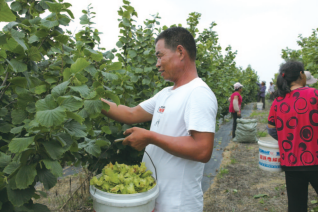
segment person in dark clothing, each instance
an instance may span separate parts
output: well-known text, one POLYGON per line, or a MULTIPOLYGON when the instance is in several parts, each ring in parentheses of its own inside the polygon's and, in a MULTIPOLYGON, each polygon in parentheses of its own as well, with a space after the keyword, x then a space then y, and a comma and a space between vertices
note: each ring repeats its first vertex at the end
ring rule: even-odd
POLYGON ((279 74, 277 80, 277 90, 275 94, 278 96, 272 103, 268 119, 268 124, 267 128, 270 135, 278 141, 281 159, 280 163, 283 171, 285 171, 285 175, 288 201, 288 212, 307 212, 308 190, 308 184, 310 183, 318 195, 318 117, 318 89, 306 87, 306 76, 304 72, 304 67, 302 63, 297 61, 288 61, 280 67, 279 74))
POLYGON ((241 95, 240 95, 242 91, 243 85, 242 85, 238 82, 234 84, 234 86, 235 92, 231 95, 230 100, 229 112, 232 114, 233 120, 232 134, 232 138, 236 137, 235 136, 236 127, 237 123, 237 118, 241 118, 241 107, 242 99, 241 95))
POLYGON ((258 95, 258 102, 261 100, 263 104, 263 109, 265 109, 265 95, 266 87, 265 82, 260 83, 262 84, 257 83, 257 85, 258 85, 260 89, 258 95))

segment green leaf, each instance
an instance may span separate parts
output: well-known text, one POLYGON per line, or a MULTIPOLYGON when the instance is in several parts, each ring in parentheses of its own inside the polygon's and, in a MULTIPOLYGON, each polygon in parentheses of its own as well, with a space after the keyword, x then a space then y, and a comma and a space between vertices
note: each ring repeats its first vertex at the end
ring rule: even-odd
POLYGON ((0 120, 0 132, 5 133, 11 132, 10 131, 12 127, 12 125, 11 125, 6 122, 0 120))
POLYGON ((25 88, 27 85, 27 81, 25 77, 14 77, 13 79, 9 80, 11 83, 11 84, 16 85, 20 87, 25 88))
POLYGON ((62 96, 64 97, 59 97, 58 102, 61 102, 60 106, 61 106, 70 111, 74 111, 80 109, 83 105, 82 99, 79 98, 74 96, 68 96, 66 97, 62 96))
POLYGON ((311 204, 315 204, 318 203, 318 201, 316 200, 311 200, 311 202, 310 200, 311 204))
POLYGON ((47 152, 52 159, 55 160, 59 159, 62 155, 63 153, 67 151, 67 149, 66 149, 61 146, 59 141, 55 140, 47 140, 42 143, 47 152))
POLYGON ((55 37, 55 41, 56 40, 64 44, 66 44, 68 42, 69 38, 69 36, 65 35, 59 35, 55 37))
POLYGON ((143 69, 139 68, 135 68, 135 72, 138 73, 142 73, 143 71, 143 69))
POLYGON ((120 100, 118 96, 110 91, 106 90, 108 91, 105 91, 105 93, 106 97, 111 98, 111 100, 115 103, 117 104, 115 105, 119 105, 120 104, 120 100))
POLYGON ((67 117, 75 120, 81 124, 82 124, 82 122, 86 119, 83 118, 79 115, 72 112, 66 111, 67 117))
POLYGON ((27 50, 27 48, 23 40, 21 39, 24 38, 24 33, 18 31, 13 29, 10 30, 12 38, 21 46, 22 46, 24 50, 27 50))
POLYGON ((69 14, 72 19, 74 19, 74 16, 72 12, 70 11, 72 10, 67 9, 63 10, 65 11, 69 14))
POLYGON ((20 11, 22 8, 22 6, 20 2, 14 2, 10 5, 12 10, 16 12, 20 11))
POLYGON ((14 134, 19 134, 22 130, 24 127, 25 126, 18 126, 20 127, 15 127, 10 130, 11 133, 14 134))
POLYGON ((7 115, 8 111, 8 109, 6 108, 1 108, 0 111, 0 117, 3 117, 7 115))
POLYGON ((52 174, 50 170, 46 169, 42 169, 38 171, 38 173, 39 181, 43 183, 45 189, 48 190, 55 186, 57 182, 57 178, 52 174))
POLYGON ((5 173, 10 175, 11 174, 17 170, 20 166, 20 163, 16 161, 13 161, 11 162, 7 165, 3 171, 5 173))
POLYGON ((0 57, 5 58, 7 58, 7 55, 5 50, 4 49, 0 49, 0 57))
POLYGON ((145 67, 144 70, 144 72, 151 72, 152 71, 152 67, 145 67))
POLYGON ((34 187, 30 187, 26 189, 20 190, 21 189, 12 190, 8 184, 7 189, 7 195, 9 200, 13 205, 19 207, 17 206, 22 206, 23 204, 27 202, 31 199, 35 192, 35 188, 34 187))
POLYGON ((262 197, 269 196, 266 194, 257 194, 259 195, 254 195, 253 198, 256 199, 262 197))
POLYGON ((89 95, 90 91, 87 85, 82 85, 78 86, 70 86, 71 89, 76 92, 79 92, 82 98, 84 98, 89 95))
POLYGON ((81 71, 87 67, 87 66, 91 64, 85 60, 87 59, 82 58, 78 58, 71 66, 71 72, 73 73, 77 73, 81 71))
POLYGON ((56 136, 57 139, 60 143, 63 148, 66 149, 72 145, 73 141, 72 137, 68 134, 63 132, 61 132, 53 136, 56 136))
POLYGON ((0 167, 6 167, 11 161, 11 156, 4 153, 0 152, 0 167))
POLYGON ((27 66, 26 64, 15 59, 13 59, 9 61, 7 59, 7 61, 10 65, 12 68, 14 72, 23 72, 27 70, 27 66))
POLYGON ((102 107, 102 101, 100 100, 85 100, 84 103, 84 107, 86 111, 90 114, 101 113, 102 107))
POLYGON ((111 81, 119 79, 117 78, 119 77, 115 74, 101 71, 103 72, 101 72, 102 74, 106 79, 111 81))
POLYGON ((85 14, 81 16, 80 19, 80 24, 85 25, 85 24, 89 24, 89 20, 87 15, 85 14))
POLYGON ((105 139, 107 140, 99 139, 97 140, 96 140, 95 144, 99 146, 99 147, 108 146, 111 144, 109 140, 105 139))
POLYGON ((118 41, 116 44, 117 47, 120 48, 124 45, 123 44, 121 41, 118 41))
POLYGON ((84 70, 89 73, 92 77, 96 77, 95 76, 98 71, 97 70, 93 65, 88 65, 90 66, 87 66, 84 70))
POLYGON ((13 138, 9 144, 9 150, 14 153, 18 153, 23 151, 30 145, 34 142, 34 140, 35 136, 31 137, 15 138, 13 138))
POLYGON ((83 137, 87 136, 87 133, 85 132, 87 128, 86 129, 86 125, 82 125, 79 123, 75 121, 71 121, 71 122, 65 124, 65 127, 64 127, 71 136, 79 137, 83 137))
POLYGON ((101 148, 99 146, 92 142, 91 142, 86 146, 84 147, 85 151, 94 156, 97 157, 99 156, 101 152, 101 148))
POLYGON ((59 25, 59 22, 57 20, 51 21, 44 19, 41 20, 41 25, 48 29, 50 29, 54 27, 59 25))
POLYGON ((52 174, 57 177, 62 177, 63 175, 63 170, 59 162, 57 161, 55 161, 46 159, 44 160, 43 161, 43 162, 45 165, 47 169, 51 170, 52 174))
POLYGON ((66 68, 65 70, 64 68, 63 76, 63 80, 64 82, 69 80, 71 75, 72 75, 71 70, 70 68, 66 68))
POLYGON ((114 62, 113 64, 109 65, 106 66, 108 72, 109 71, 114 70, 118 70, 122 68, 122 63, 120 62, 114 62))
POLYGON ((18 189, 25 189, 27 188, 33 183, 34 179, 37 174, 36 168, 36 164, 32 164, 30 165, 26 165, 21 167, 18 171, 16 177, 16 184, 18 189))
POLYGON ((63 4, 59 3, 52 2, 46 1, 45 2, 49 7, 49 11, 53 13, 57 13, 61 12, 62 8, 64 7, 63 4))
POLYGON ((38 62, 41 61, 42 57, 40 52, 37 47, 33 46, 29 49, 29 58, 34 61, 38 62))
POLYGON ((39 85, 41 86, 36 86, 35 89, 35 93, 37 94, 41 94, 46 92, 47 91, 46 86, 47 85, 39 85))
POLYGON ((9 7, 6 2, 2 0, 1 2, 0 0, 0 22, 9 22, 14 21, 16 20, 16 16, 14 15, 9 7))
POLYGON ((103 129, 101 130, 107 134, 111 134, 112 133, 109 127, 108 126, 104 126, 100 129, 103 129))
POLYGON ((133 58, 137 56, 137 55, 136 51, 133 50, 129 50, 128 53, 131 59, 132 58, 133 58))
POLYGON ((38 42, 40 40, 36 35, 32 35, 29 39, 28 43, 33 44, 31 43, 38 42))
POLYGON ((61 83, 53 88, 51 92, 54 97, 56 98, 65 94, 67 88, 69 84, 69 81, 64 81, 66 82, 61 83))
POLYGON ((65 108, 61 107, 57 107, 57 105, 52 96, 53 95, 48 95, 44 98, 46 99, 38 100, 35 105, 37 110, 36 117, 36 121, 42 125, 43 126, 50 127, 54 125, 56 126, 62 123, 66 117, 65 110, 65 108))

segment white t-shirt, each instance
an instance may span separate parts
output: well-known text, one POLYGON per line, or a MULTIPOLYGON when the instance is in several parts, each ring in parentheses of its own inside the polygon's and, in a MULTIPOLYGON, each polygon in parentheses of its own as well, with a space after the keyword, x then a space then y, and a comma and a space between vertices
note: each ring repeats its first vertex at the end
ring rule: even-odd
MULTIPOLYGON (((215 132, 216 116, 218 107, 215 95, 202 79, 196 77, 194 80, 174 90, 170 87, 165 88, 158 93, 153 97, 139 104, 144 110, 153 115, 151 126, 150 130, 164 135, 176 137, 185 136, 190 136, 188 131, 192 130, 200 132, 215 132)), ((159 147, 150 144, 145 149, 151 157, 156 167, 160 192, 159 196, 156 200, 155 212, 203 212, 203 193, 201 187, 201 183, 204 167, 204 163, 194 161, 182 158, 172 155, 159 147)), ((148 156, 144 153, 143 161, 145 162, 148 169, 155 173, 153 166, 148 156)))

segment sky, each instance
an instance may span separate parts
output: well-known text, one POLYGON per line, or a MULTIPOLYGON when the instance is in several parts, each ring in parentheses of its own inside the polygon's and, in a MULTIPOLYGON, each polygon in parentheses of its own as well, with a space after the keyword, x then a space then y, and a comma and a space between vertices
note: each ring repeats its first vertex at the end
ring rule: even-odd
MULTIPOLYGON (((131 4, 138 13, 137 24, 142 25, 144 20, 153 18, 150 15, 159 13, 160 19, 160 26, 166 25, 179 24, 186 26, 186 21, 189 13, 194 12, 202 13, 198 27, 200 31, 209 27, 212 22, 216 22, 217 26, 213 28, 219 34, 219 42, 223 49, 230 45, 234 51, 237 50, 236 64, 245 69, 249 64, 258 74, 261 81, 266 81, 267 88, 271 80, 278 71, 280 65, 283 61, 281 58, 281 50, 287 47, 291 49, 299 49, 297 43, 299 33, 306 37, 311 35, 313 29, 318 28, 318 20, 317 16, 318 0, 163 0, 159 1, 149 0, 130 0, 131 4)), ((87 8, 88 4, 92 3, 93 11, 96 12, 95 26, 101 33, 101 46, 109 50, 116 47, 116 43, 118 39, 119 32, 117 19, 119 18, 117 11, 123 4, 121 0, 63 0, 72 4, 71 10, 74 14, 75 18, 68 28, 73 32, 78 32, 81 28, 79 23, 79 19, 82 15, 82 10, 87 8)))

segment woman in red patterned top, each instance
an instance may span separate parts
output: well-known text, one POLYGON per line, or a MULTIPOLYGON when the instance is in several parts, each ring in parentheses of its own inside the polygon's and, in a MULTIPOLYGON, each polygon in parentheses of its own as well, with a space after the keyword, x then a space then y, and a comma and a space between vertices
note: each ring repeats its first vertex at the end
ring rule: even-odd
POLYGON ((268 119, 268 133, 278 140, 281 159, 281 167, 285 172, 286 184, 288 199, 288 211, 291 212, 307 212, 308 186, 309 182, 318 194, 318 89, 305 87, 306 83, 306 76, 304 73, 304 68, 302 62, 292 61, 288 61, 280 67, 279 74, 277 80, 277 97, 274 101, 271 107, 268 119))
POLYGON ((241 95, 240 95, 242 91, 243 85, 238 82, 234 84, 234 88, 235 92, 231 95, 230 100, 229 112, 232 114, 233 120, 232 134, 232 138, 236 137, 235 136, 236 127, 237 123, 237 118, 241 118, 241 107, 242 99, 241 95))

